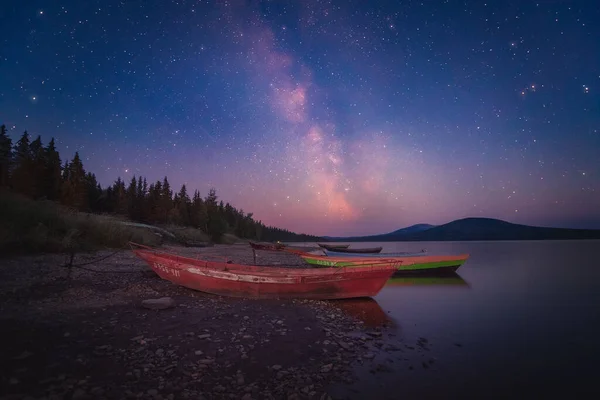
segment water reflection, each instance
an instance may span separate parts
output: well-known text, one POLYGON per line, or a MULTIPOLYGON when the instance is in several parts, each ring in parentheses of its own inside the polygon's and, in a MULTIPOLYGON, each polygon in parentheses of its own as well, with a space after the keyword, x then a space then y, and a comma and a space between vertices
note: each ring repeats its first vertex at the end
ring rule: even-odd
POLYGON ((393 321, 385 311, 384 311, 376 300, 372 298, 353 298, 355 299, 333 300, 330 303, 347 314, 363 322, 367 327, 380 327, 393 325, 393 321))
POLYGON ((439 285, 462 286, 470 288, 470 284, 459 275, 455 273, 451 274, 448 274, 436 276, 432 275, 424 276, 406 276, 400 275, 394 276, 387 281, 386 286, 422 286, 439 285))

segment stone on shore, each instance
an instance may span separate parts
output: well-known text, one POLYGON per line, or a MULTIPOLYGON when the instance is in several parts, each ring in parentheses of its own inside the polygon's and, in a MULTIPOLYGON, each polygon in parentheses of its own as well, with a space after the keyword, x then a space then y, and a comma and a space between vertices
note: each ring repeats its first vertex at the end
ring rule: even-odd
POLYGON ((170 297, 163 297, 156 299, 149 299, 141 301, 144 308, 156 310, 161 310, 171 308, 175 306, 175 301, 170 297))

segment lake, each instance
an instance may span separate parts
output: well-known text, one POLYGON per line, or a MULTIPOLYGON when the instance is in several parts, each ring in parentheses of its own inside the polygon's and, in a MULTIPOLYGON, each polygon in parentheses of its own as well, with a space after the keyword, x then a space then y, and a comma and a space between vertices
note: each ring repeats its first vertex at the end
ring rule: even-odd
POLYGON ((366 399, 443 398, 536 398, 562 395, 571 398, 600 393, 600 383, 596 382, 600 372, 598 337, 600 333, 600 264, 596 259, 600 241, 509 241, 505 242, 454 242, 352 243, 352 247, 384 246, 383 252, 427 250, 432 253, 468 253, 472 256, 457 272, 458 277, 451 279, 391 280, 375 299, 394 325, 386 330, 396 335, 386 340, 401 344, 403 351, 386 352, 376 356, 372 364, 357 367, 358 380, 354 383, 335 386, 331 394, 366 399), (385 365, 386 372, 371 373, 369 369, 378 364, 385 365))

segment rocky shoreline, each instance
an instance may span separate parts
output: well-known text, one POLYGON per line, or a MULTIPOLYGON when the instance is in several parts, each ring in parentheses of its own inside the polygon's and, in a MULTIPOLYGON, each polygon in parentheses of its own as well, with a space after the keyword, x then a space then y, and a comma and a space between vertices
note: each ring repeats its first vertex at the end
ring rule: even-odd
MULTIPOLYGON (((371 361, 380 350, 395 351, 390 341, 392 323, 374 300, 362 299, 346 301, 255 300, 218 297, 176 286, 157 277, 145 264, 126 249, 101 261, 71 270, 59 267, 65 263, 64 256, 52 255, 21 257, 0 260, 0 322, 7 338, 0 342, 1 399, 245 399, 331 399, 328 388, 332 383, 353 382, 353 364, 371 361), (144 306, 145 299, 170 298, 163 307, 144 306)), ((226 257, 235 262, 253 263, 253 254, 247 245, 219 245, 208 248, 170 248, 183 256, 226 257)), ((302 266, 302 260, 290 254, 258 252, 257 264, 302 266)), ((80 264, 111 254, 100 252, 92 255, 77 255, 73 263, 80 264)))

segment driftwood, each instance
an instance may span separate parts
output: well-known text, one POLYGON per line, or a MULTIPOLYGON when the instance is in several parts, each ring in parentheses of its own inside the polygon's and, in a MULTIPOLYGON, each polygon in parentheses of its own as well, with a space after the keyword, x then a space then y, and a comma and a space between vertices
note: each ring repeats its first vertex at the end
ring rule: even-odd
POLYGON ((175 240, 177 240, 177 236, 172 233, 162 228, 156 226, 140 223, 136 223, 123 221, 119 221, 121 224, 135 227, 146 228, 160 233, 166 235, 175 240))
MULTIPOLYGON (((152 231, 162 237, 166 236, 170 239, 178 243, 187 247, 209 247, 215 245, 210 242, 187 240, 179 237, 166 229, 151 225, 140 223, 122 221, 118 221, 124 225, 148 229, 152 231)), ((179 228, 176 230, 184 230, 188 228, 184 227, 183 228, 179 228)))
POLYGON ((184 245, 187 247, 211 247, 215 245, 213 243, 196 241, 184 241, 184 245))

